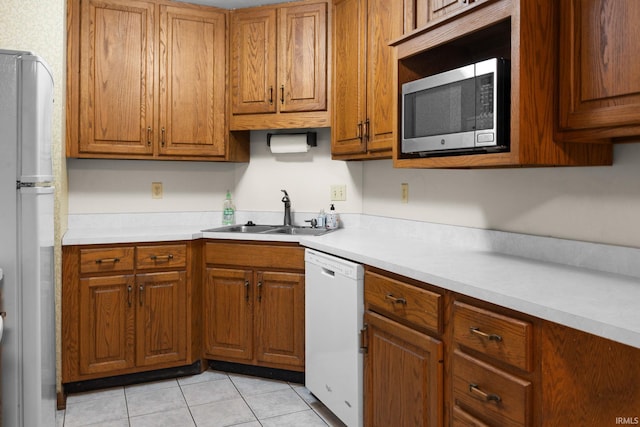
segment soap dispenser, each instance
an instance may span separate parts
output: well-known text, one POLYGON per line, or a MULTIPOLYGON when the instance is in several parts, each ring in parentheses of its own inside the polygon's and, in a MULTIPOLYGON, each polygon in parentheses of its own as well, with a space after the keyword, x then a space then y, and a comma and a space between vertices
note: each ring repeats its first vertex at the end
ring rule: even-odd
POLYGON ((235 224, 235 207, 232 200, 230 191, 227 189, 226 197, 223 203, 222 224, 225 225, 231 225, 235 224))
POLYGON ((337 229, 339 225, 339 217, 337 212, 333 204, 331 204, 330 208, 329 213, 326 214, 325 225, 327 229, 337 229))

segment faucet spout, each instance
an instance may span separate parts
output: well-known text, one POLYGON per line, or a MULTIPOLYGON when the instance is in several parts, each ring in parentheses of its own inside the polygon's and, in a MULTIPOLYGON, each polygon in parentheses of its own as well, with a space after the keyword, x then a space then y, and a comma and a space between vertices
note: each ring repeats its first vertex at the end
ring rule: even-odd
POLYGON ((284 220, 283 222, 284 226, 288 226, 292 225, 291 214, 291 202, 288 194, 286 190, 281 190, 284 194, 282 201, 284 204, 284 220))

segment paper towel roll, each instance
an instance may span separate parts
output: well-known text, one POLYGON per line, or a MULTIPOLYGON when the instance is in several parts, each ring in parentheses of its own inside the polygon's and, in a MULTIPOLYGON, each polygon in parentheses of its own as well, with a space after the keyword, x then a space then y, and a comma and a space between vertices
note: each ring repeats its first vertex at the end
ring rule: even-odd
POLYGON ((270 138, 270 146, 271 152, 275 154, 288 153, 303 153, 308 152, 310 147, 307 143, 307 134, 303 133, 299 134, 273 134, 270 138))

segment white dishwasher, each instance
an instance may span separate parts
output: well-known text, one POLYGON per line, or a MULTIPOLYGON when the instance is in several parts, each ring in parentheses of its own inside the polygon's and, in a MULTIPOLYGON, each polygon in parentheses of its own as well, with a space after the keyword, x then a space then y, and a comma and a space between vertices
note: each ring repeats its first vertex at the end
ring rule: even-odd
POLYGON ((363 269, 362 265, 310 249, 305 249, 305 354, 305 385, 320 401, 349 427, 361 427, 363 423, 363 355, 360 350, 360 330, 362 329, 364 305, 363 298, 363 269))

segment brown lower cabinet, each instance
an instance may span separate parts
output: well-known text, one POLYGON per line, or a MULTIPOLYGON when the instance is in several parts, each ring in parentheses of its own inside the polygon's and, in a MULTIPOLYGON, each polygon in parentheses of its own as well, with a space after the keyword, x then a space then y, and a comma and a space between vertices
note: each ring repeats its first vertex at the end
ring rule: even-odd
POLYGON ((449 291, 411 279, 370 267, 365 268, 365 329, 363 333, 363 345, 365 349, 365 426, 433 426, 478 427, 484 426, 551 427, 573 425, 598 427, 636 421, 640 415, 640 350, 606 339, 449 291))
POLYGON ((205 276, 203 286, 203 321, 204 357, 209 359, 304 372, 304 309, 305 305, 304 290, 304 249, 297 245, 250 242, 209 241, 205 245, 205 276))
POLYGON ((180 242, 168 244, 153 244, 64 246, 63 251, 62 327, 62 383, 73 382, 191 364, 200 357, 196 340, 192 340, 192 275, 192 242, 180 242))

